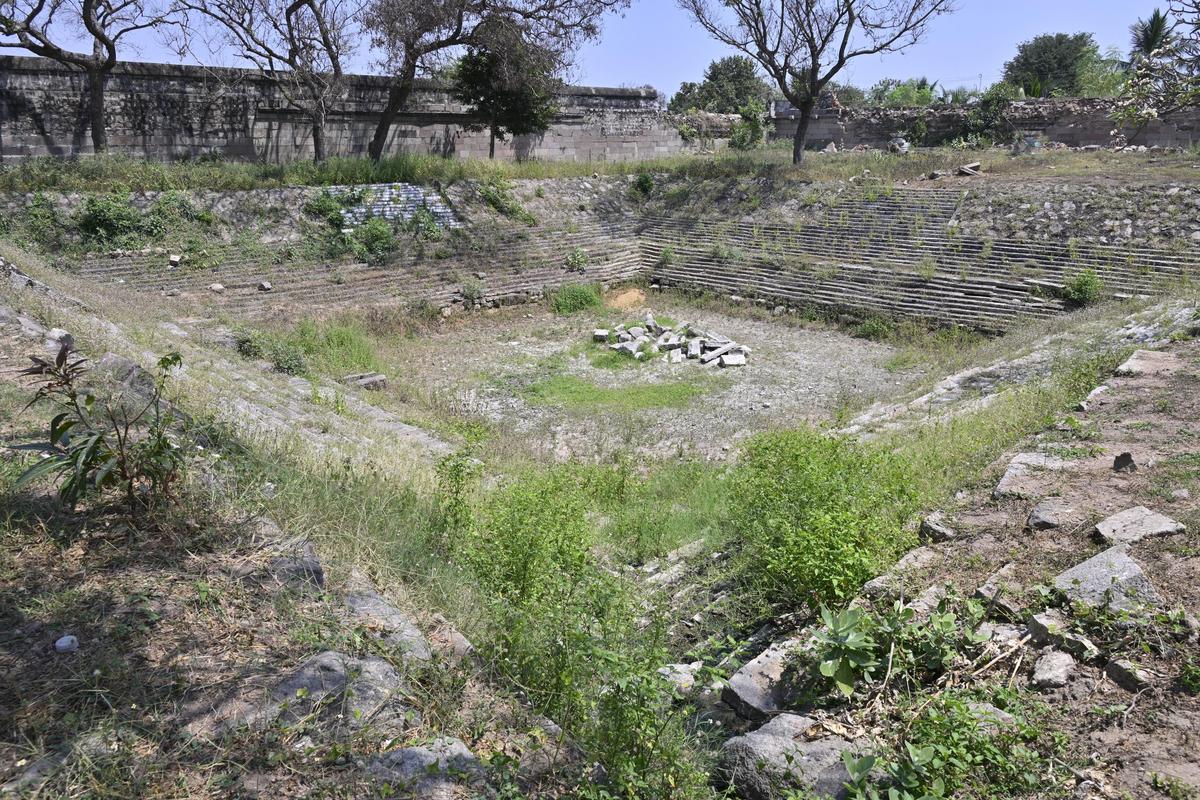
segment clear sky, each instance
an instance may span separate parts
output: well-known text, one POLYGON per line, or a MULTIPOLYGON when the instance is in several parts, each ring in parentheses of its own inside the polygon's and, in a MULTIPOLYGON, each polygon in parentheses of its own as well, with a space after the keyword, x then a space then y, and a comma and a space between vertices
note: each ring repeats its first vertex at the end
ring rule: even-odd
MULTIPOLYGON (((924 40, 906 52, 856 59, 838 78, 867 88, 882 77, 904 78, 925 76, 947 87, 989 85, 999 79, 1005 62, 1012 57, 1019 42, 1043 33, 1090 31, 1102 49, 1114 45, 1127 52, 1130 24, 1149 15, 1155 7, 1166 7, 1168 0, 957 0, 958 11, 934 20, 924 40)), ((714 42, 671 0, 634 0, 625 15, 607 18, 601 38, 584 49, 570 78, 573 83, 606 86, 654 86, 670 97, 683 81, 699 80, 708 63, 731 52, 714 42)), ((160 42, 158 35, 148 32, 121 54, 127 60, 178 62, 180 58, 160 42)), ((351 70, 375 73, 371 53, 360 52, 352 59, 351 70)), ((236 66, 237 60, 217 55, 205 61, 236 66)))
MULTIPOLYGON (((844 80, 867 87, 884 77, 903 78, 925 76, 946 86, 977 85, 981 76, 984 87, 999 79, 1005 62, 1012 57, 1018 43, 1046 32, 1091 32, 1102 49, 1112 44, 1127 52, 1130 26, 1137 18, 1148 16, 1155 7, 1167 8, 1164 0, 959 0, 957 12, 934 21, 923 41, 906 52, 856 60, 847 69, 844 80)), ((581 55, 573 82, 595 85, 616 86, 651 84, 670 96, 684 80, 698 80, 708 63, 730 53, 707 36, 672 0, 635 0, 624 16, 607 20, 601 40, 587 48, 581 55)))

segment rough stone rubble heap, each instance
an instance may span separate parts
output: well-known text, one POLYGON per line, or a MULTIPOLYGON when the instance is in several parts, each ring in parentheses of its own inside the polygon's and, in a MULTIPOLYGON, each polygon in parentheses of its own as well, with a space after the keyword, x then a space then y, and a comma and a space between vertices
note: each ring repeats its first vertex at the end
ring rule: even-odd
POLYGON ((695 359, 705 366, 717 364, 722 367, 745 366, 751 349, 717 333, 703 331, 687 323, 671 326, 660 325, 651 313, 647 312, 643 325, 626 327, 623 323, 611 331, 607 329, 597 329, 593 331, 593 340, 599 343, 609 343, 610 349, 629 355, 638 360, 643 360, 654 354, 663 353, 663 361, 667 363, 680 363, 687 359, 695 359))

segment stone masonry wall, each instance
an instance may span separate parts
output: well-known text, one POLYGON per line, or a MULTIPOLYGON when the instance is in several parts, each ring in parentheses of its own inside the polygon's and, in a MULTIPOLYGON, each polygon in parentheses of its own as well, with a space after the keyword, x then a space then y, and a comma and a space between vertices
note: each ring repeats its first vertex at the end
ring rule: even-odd
MULTIPOLYGON (((818 111, 809 129, 809 146, 822 147, 833 141, 840 149, 864 145, 884 147, 892 136, 903 135, 910 138, 921 124, 927 132, 925 143, 939 142, 959 137, 968 108, 944 106, 927 108, 881 109, 838 109, 818 111)), ((1100 99, 1050 99, 1018 101, 1011 104, 1006 114, 1015 131, 1040 135, 1049 140, 1076 147, 1110 145, 1114 124, 1109 117, 1112 101, 1100 99)), ((1194 108, 1153 121, 1140 131, 1125 131, 1131 144, 1166 147, 1189 146, 1200 143, 1200 108, 1194 108)), ((774 112, 774 138, 790 138, 794 135, 796 110, 787 103, 778 102, 774 112)))
MULTIPOLYGON (((252 70, 136 63, 124 63, 115 68, 108 81, 106 97, 110 149, 117 153, 160 160, 212 155, 245 160, 286 161, 311 157, 311 130, 303 114, 290 105, 270 80, 252 70)), ((641 159, 674 154, 686 148, 676 129, 658 112, 653 91, 571 86, 561 96, 559 117, 545 134, 497 142, 497 159, 532 158, 574 161, 641 159)), ((91 152, 84 75, 45 59, 0 56, 0 160, 14 160, 43 155, 77 155, 91 152)), ((434 83, 420 83, 410 108, 393 127, 388 152, 425 153, 459 157, 488 157, 488 133, 465 130, 471 119, 460 104, 434 83)), ((326 132, 330 155, 364 156, 387 92, 387 79, 374 76, 351 76, 345 101, 330 116, 326 132)))

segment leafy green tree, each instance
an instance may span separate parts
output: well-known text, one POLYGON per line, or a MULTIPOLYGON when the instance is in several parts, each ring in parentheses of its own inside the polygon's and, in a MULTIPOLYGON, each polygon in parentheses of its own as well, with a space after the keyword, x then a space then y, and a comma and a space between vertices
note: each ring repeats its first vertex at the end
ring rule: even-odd
POLYGON ((1172 27, 1167 15, 1160 10, 1156 8, 1147 19, 1139 19, 1130 27, 1131 42, 1130 60, 1134 62, 1140 59, 1149 57, 1155 52, 1168 46, 1173 38, 1172 27))
POLYGON ((496 139, 504 141, 506 137, 541 133, 548 129, 557 111, 556 96, 562 85, 556 74, 559 62, 554 53, 527 39, 517 25, 503 17, 496 17, 488 22, 489 28, 481 38, 483 45, 470 48, 451 71, 452 94, 478 116, 479 122, 469 125, 468 129, 489 131, 489 158, 494 158, 496 139))
POLYGON ((927 107, 934 101, 937 82, 931 82, 925 77, 903 80, 885 78, 874 85, 868 92, 868 97, 872 105, 888 107, 927 107))
POLYGON ((1121 51, 1113 47, 1108 49, 1102 54, 1096 50, 1089 52, 1080 68, 1078 94, 1085 97, 1109 98, 1119 96, 1130 75, 1128 64, 1123 60, 1121 51))
POLYGON ((726 114, 739 113, 742 108, 753 102, 765 105, 771 95, 770 88, 760 76, 754 60, 743 56, 730 56, 712 62, 705 71, 704 78, 700 83, 684 82, 669 104, 669 110, 679 113, 694 109, 726 114))
POLYGON ((834 95, 841 106, 847 108, 859 108, 867 105, 866 92, 859 87, 851 84, 834 81, 827 85, 826 90, 834 95))
POLYGON ((1004 66, 1004 81, 1021 87, 1028 96, 1040 97, 1061 96, 1076 96, 1080 95, 1081 75, 1098 50, 1091 33, 1068 34, 1059 33, 1042 35, 1019 45, 1017 55, 1004 66))

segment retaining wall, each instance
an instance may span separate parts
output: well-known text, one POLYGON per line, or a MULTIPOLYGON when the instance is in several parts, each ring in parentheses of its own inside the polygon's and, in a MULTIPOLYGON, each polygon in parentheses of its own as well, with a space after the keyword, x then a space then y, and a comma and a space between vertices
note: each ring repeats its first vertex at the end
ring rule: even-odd
MULTIPOLYGON (((110 151, 155 160, 213 155, 244 160, 286 161, 311 157, 311 129, 303 114, 288 103, 274 83, 255 71, 129 62, 118 65, 107 80, 106 101, 110 151)), ((674 126, 657 109, 656 94, 650 90, 568 86, 560 97, 560 113, 547 133, 496 143, 497 159, 532 158, 577 161, 640 159, 676 154, 687 148, 674 126)), ((13 160, 45 155, 67 156, 91 153, 85 75, 46 59, 0 55, 0 159, 13 160)), ((443 88, 430 82, 420 82, 407 111, 394 124, 387 151, 487 158, 488 134, 466 130, 472 118, 443 88)), ((350 75, 345 100, 330 113, 326 133, 330 155, 364 156, 388 91, 388 80, 377 76, 350 75)))

